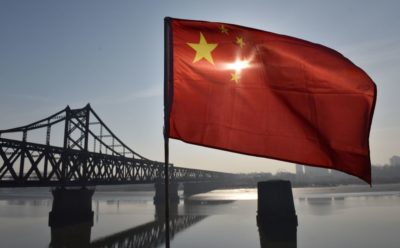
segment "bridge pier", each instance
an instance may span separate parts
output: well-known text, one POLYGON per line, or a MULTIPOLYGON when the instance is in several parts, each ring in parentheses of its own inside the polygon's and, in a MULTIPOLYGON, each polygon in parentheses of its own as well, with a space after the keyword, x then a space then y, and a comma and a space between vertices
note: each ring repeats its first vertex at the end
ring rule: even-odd
POLYGON ((272 181, 260 182, 258 184, 258 199, 257 222, 260 238, 260 243, 262 248, 271 247, 297 248, 297 230, 298 222, 293 199, 291 184, 289 181, 277 180, 270 180, 272 181))
POLYGON ((49 225, 51 228, 51 239, 49 247, 88 247, 90 243, 91 229, 93 225, 92 197, 94 190, 84 188, 76 189, 57 188, 52 190, 53 198, 52 209, 49 215, 49 225))
MULTIPOLYGON (((157 182, 154 184, 155 188, 155 195, 153 199, 153 202, 155 206, 155 218, 157 221, 161 221, 165 220, 165 184, 163 183, 157 182)), ((178 188, 179 184, 175 182, 171 182, 169 185, 169 212, 170 218, 174 217, 178 215, 178 207, 180 200, 178 193, 178 188)))
MULTIPOLYGON (((165 184, 160 182, 156 182, 154 185, 155 187, 155 195, 153 199, 153 201, 156 206, 159 205, 163 205, 165 202, 165 184)), ((178 193, 178 186, 179 186, 177 182, 170 182, 169 187, 169 201, 171 205, 175 204, 179 204, 180 199, 178 193)))
POLYGON ((93 224, 92 197, 95 189, 88 189, 84 188, 76 189, 57 188, 52 190, 53 198, 52 209, 49 215, 49 227, 56 227, 67 226, 72 224, 81 223, 90 223, 92 226, 93 224))

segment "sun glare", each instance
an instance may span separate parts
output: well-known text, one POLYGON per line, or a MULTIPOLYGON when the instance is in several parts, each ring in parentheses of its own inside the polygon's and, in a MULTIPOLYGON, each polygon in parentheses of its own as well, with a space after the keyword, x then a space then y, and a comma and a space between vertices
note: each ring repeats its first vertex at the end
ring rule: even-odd
POLYGON ((236 59, 236 61, 232 63, 228 63, 226 66, 227 69, 231 70, 235 70, 237 72, 235 73, 239 73, 244 69, 250 67, 250 63, 249 60, 245 59, 236 59))

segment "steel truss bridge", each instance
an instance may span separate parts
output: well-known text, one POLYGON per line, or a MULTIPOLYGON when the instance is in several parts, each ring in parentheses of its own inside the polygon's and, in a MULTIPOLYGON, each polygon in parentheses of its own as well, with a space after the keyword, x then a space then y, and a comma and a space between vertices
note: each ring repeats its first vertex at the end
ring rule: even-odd
MULTIPOLYGON (((72 109, 68 107, 46 118, 27 125, 6 130, 0 130, 0 187, 46 187, 82 186, 155 183, 164 179, 164 163, 151 160, 140 155, 128 147, 111 131, 89 105, 79 109, 72 109)), ((229 178, 231 174, 212 171, 201 170, 179 167, 175 167, 170 163, 169 168, 170 179, 179 182, 202 181, 210 181, 223 180, 229 178)))

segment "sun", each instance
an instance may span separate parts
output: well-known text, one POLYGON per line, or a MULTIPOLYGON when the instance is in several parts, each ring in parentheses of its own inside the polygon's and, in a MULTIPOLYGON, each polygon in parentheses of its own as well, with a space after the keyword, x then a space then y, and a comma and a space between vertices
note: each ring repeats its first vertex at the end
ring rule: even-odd
POLYGON ((240 74, 242 70, 250 67, 250 61, 246 59, 242 59, 238 58, 234 61, 236 62, 226 64, 226 69, 231 70, 236 70, 234 71, 238 74, 240 74))

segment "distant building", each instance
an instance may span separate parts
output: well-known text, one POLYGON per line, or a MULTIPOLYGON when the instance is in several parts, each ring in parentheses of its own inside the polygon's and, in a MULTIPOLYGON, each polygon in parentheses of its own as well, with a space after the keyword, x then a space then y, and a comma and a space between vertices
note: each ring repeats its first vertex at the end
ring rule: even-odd
POLYGON ((327 177, 330 176, 330 171, 328 169, 322 168, 313 167, 309 166, 305 166, 304 170, 305 169, 304 173, 306 177, 319 178, 323 177, 327 177))
POLYGON ((292 182, 292 184, 295 180, 296 182, 296 177, 293 173, 287 172, 281 171, 283 172, 277 172, 275 176, 275 177, 280 179, 283 180, 287 180, 292 182))
POLYGON ((304 166, 300 164, 296 164, 296 177, 298 181, 300 181, 304 179, 304 166))
POLYGON ((331 181, 330 169, 311 167, 313 166, 305 166, 300 164, 296 164, 296 181, 299 183, 326 183, 330 181, 331 181))
POLYGON ((400 166, 400 156, 392 156, 390 159, 390 165, 393 166, 400 166))

